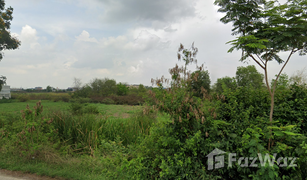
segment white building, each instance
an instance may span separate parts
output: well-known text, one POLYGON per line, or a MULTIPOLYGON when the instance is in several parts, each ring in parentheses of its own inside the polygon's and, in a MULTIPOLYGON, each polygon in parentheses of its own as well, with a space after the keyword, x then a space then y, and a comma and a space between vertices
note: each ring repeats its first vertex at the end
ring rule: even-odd
POLYGON ((11 98, 10 87, 11 86, 3 85, 1 90, 0 93, 0 99, 4 98, 3 97, 7 99, 11 98))

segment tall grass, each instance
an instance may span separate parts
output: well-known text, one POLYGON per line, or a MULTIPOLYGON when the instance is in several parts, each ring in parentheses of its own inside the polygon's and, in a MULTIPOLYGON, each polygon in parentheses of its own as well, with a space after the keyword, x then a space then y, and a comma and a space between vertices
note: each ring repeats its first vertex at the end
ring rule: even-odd
MULTIPOLYGON (((0 160, 0 167, 5 168, 16 167, 15 170, 23 170, 29 172, 38 172, 50 176, 60 176, 79 179, 126 179, 127 174, 125 170, 122 170, 124 163, 132 159, 137 156, 138 146, 150 132, 150 128, 160 119, 156 111, 150 111, 144 107, 118 106, 111 106, 103 105, 97 110, 98 105, 80 103, 84 109, 83 113, 75 113, 68 103, 55 103, 47 101, 45 107, 39 102, 33 107, 31 100, 30 103, 15 103, 18 107, 9 106, 5 111, 2 104, 0 114, 0 160), (131 117, 123 116, 120 118, 112 116, 118 110, 128 112, 131 117), (15 113, 19 106, 24 107, 22 113, 15 113), (7 160, 12 161, 13 165, 9 166, 7 160), (17 168, 15 164, 23 164, 17 168), (37 163, 42 163, 38 166, 37 167, 37 163), (45 168, 41 167, 44 163, 45 168), (48 103, 53 104, 51 107, 48 103), (54 105, 57 105, 57 110, 54 105)), ((12 102, 7 105, 15 105, 12 102)), ((78 102, 72 102, 71 105, 78 102)))
POLYGON ((11 95, 12 99, 17 99, 22 102, 25 102, 31 100, 50 100, 55 102, 60 101, 68 102, 71 98, 71 96, 67 93, 53 93, 49 92, 51 93, 12 93, 11 95))
POLYGON ((71 147, 71 151, 82 154, 82 153, 93 154, 94 150, 101 144, 102 140, 107 141, 114 141, 120 139, 123 145, 128 146, 126 145, 137 143, 138 139, 143 136, 149 134, 150 127, 157 121, 155 113, 145 115, 141 112, 136 113, 136 114, 129 118, 119 118, 111 117, 104 115, 100 114, 98 115, 90 114, 74 115, 67 111, 55 111, 48 114, 47 117, 53 119, 53 123, 54 127, 58 130, 58 134, 62 142, 71 147))

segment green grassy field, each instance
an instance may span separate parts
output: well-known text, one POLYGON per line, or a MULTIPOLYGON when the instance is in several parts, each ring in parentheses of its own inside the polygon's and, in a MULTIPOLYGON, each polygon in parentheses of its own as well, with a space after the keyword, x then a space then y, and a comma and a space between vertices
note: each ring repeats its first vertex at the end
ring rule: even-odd
MULTIPOLYGON (((137 111, 141 110, 143 106, 137 106, 119 105, 115 105, 95 104, 91 104, 90 102, 90 104, 98 107, 99 112, 104 113, 105 113, 109 116, 124 118, 128 118, 129 117, 137 111)), ((10 103, 0 103, 0 114, 5 114, 10 113, 21 114, 20 111, 23 110, 29 105, 30 109, 34 107, 38 101, 39 100, 31 100, 27 102, 22 102, 14 101, 10 103)), ((61 110, 68 111, 70 107, 70 103, 59 101, 60 102, 55 102, 48 100, 43 100, 41 101, 45 111, 52 110, 61 110)))
MULTIPOLYGON (((0 103, 0 113, 20 113, 21 110, 25 109, 28 104, 30 108, 33 108, 36 104, 39 101, 37 100, 31 100, 27 102, 22 102, 14 101, 10 103, 0 103)), ((69 107, 69 103, 61 102, 54 102, 47 100, 43 100, 41 101, 45 109, 45 110, 52 109, 60 109, 67 110, 69 107)))
POLYGON ((128 179, 125 173, 118 169, 126 158, 136 156, 135 145, 139 143, 145 136, 149 135, 150 129, 155 123, 170 120, 167 115, 159 113, 144 115, 143 112, 144 106, 114 105, 110 105, 89 103, 83 104, 84 107, 91 106, 97 108, 99 113, 94 113, 74 114, 71 108, 71 103, 59 101, 55 102, 48 100, 42 100, 43 111, 40 116, 34 116, 22 117, 21 111, 26 109, 28 104, 33 113, 38 100, 32 100, 25 102, 21 102, 14 100, 9 103, 0 103, 0 168, 38 174, 53 177, 61 177, 67 179, 128 179), (35 126, 35 130, 38 134, 29 134, 24 136, 33 140, 26 141, 18 143, 20 134, 25 131, 29 131, 28 127, 33 126, 24 126, 31 123, 35 126), (57 131, 57 133, 52 135, 44 132, 47 127, 57 131), (42 119, 53 120, 50 127, 47 123, 43 128, 41 125, 44 121, 42 119))

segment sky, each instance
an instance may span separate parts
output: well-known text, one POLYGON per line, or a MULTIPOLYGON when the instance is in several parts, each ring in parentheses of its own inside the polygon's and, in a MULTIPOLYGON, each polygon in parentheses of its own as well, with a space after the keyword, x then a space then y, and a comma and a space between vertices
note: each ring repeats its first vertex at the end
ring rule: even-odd
MULTIPOLYGON (((73 78, 79 78, 84 85, 96 78, 104 78, 115 79, 117 83, 140 84, 151 86, 151 78, 158 78, 162 76, 169 77, 168 70, 177 64, 184 65, 177 58, 177 52, 181 42, 185 48, 190 48, 193 42, 198 49, 197 59, 199 65, 203 63, 210 74, 211 85, 219 78, 227 76, 234 77, 238 66, 257 65, 251 60, 246 63, 239 62, 241 52, 226 53, 231 46, 225 43, 236 38, 231 35, 232 24, 224 24, 218 20, 225 15, 216 11, 218 7, 214 5, 214 0, 104 0, 6 0, 6 7, 14 7, 13 18, 11 25, 11 33, 21 41, 21 45, 17 50, 4 51, 4 57, 0 63, 0 75, 7 76, 7 84, 14 88, 26 88, 41 87, 45 88, 49 85, 53 87, 63 89, 73 86, 73 78)), ((295 54, 284 70, 289 76, 307 66, 306 57, 295 54)), ((282 66, 272 61, 269 65, 269 76, 271 80, 282 66)), ((189 69, 193 70, 195 66, 191 65, 189 69)), ((261 68, 256 68, 263 73, 261 68)))

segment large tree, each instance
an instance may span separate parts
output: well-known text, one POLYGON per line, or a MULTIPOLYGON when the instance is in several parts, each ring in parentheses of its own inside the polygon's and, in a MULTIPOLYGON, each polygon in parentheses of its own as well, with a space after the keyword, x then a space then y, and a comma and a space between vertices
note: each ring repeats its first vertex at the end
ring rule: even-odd
MULTIPOLYGON (((6 50, 12 50, 16 49, 20 46, 20 42, 16 37, 12 37, 11 35, 10 28, 11 22, 13 18, 12 14, 13 12, 13 8, 11 7, 9 7, 5 9, 5 2, 4 0, 0 0, 0 61, 2 60, 3 56, 3 51, 6 50)), ((2 88, 2 86, 5 82, 6 78, 4 76, 0 76, 0 92, 2 88)))
POLYGON ((204 71, 205 70, 199 71, 200 70, 193 72, 191 75, 191 87, 194 92, 194 95, 198 97, 203 97, 204 94, 203 91, 206 91, 206 94, 210 93, 210 82, 211 84, 210 76, 208 70, 204 71))
MULTIPOLYGON (((264 70, 266 86, 270 94, 271 101, 270 118, 269 118, 272 123, 274 106, 274 96, 277 82, 280 75, 294 53, 299 52, 299 55, 305 55, 307 51, 307 0, 288 0, 285 4, 281 4, 277 1, 253 0, 216 0, 214 4, 220 6, 219 12, 226 12, 226 15, 220 20, 225 23, 233 22, 234 28, 232 31, 239 36, 234 40, 229 42, 232 46, 229 51, 230 52, 236 49, 238 50, 242 50, 242 56, 240 60, 244 61, 250 58, 264 70), (268 79, 268 62, 275 60, 282 66, 275 80, 273 87, 270 87, 268 79), (285 60, 279 56, 281 52, 288 52, 288 56, 285 60)), ((271 145, 269 141, 268 148, 269 150, 271 145)))
POLYGON ((218 93, 222 93, 224 92, 224 88, 228 88, 232 90, 235 90, 237 87, 236 79, 234 78, 233 78, 226 76, 227 77, 219 78, 218 78, 216 83, 214 84, 213 89, 214 91, 218 93))
POLYGON ((117 89, 116 82, 114 79, 107 79, 109 78, 99 79, 95 78, 90 84, 90 85, 92 89, 92 95, 108 96, 112 94, 116 94, 117 93, 117 89))
POLYGON ((242 66, 238 67, 236 73, 236 78, 238 86, 251 86, 256 89, 259 88, 263 87, 263 78, 264 80, 263 74, 259 73, 254 65, 250 65, 245 67, 242 66))
POLYGON ((6 82, 6 77, 4 76, 0 76, 0 92, 2 88, 2 84, 3 86, 6 82))

